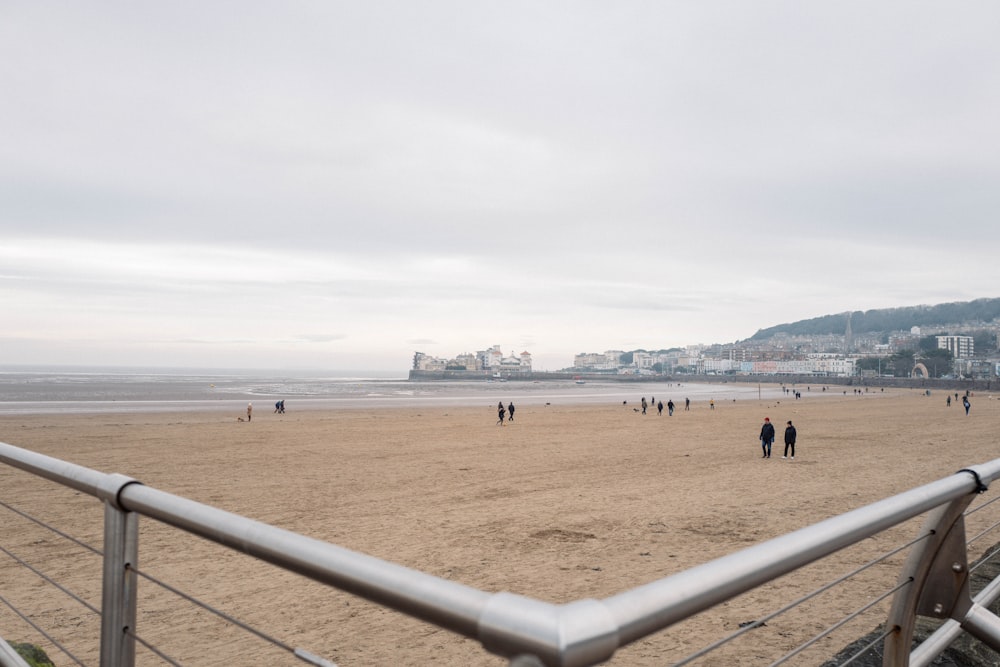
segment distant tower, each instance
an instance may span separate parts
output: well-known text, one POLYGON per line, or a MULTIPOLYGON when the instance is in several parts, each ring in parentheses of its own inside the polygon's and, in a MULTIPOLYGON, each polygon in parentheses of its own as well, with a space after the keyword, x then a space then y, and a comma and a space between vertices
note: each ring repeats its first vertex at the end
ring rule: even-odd
POLYGON ((853 348, 853 337, 851 323, 852 313, 847 311, 846 316, 845 341, 845 353, 850 354, 853 348))

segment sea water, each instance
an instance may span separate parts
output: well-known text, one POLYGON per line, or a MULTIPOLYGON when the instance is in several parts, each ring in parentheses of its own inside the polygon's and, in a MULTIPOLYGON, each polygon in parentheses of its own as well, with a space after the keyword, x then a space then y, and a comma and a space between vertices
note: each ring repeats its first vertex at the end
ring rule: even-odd
POLYGON ((592 380, 580 385, 571 380, 509 381, 408 381, 406 372, 366 372, 131 368, 29 367, 0 367, 0 414, 43 414, 76 413, 218 411, 245 412, 246 404, 252 402, 257 414, 272 412, 276 401, 285 400, 286 411, 313 409, 403 407, 431 405, 495 406, 497 402, 521 404, 640 404, 641 399, 673 400, 679 410, 687 397, 693 402, 724 401, 781 396, 780 387, 742 383, 697 384, 680 382, 592 380))

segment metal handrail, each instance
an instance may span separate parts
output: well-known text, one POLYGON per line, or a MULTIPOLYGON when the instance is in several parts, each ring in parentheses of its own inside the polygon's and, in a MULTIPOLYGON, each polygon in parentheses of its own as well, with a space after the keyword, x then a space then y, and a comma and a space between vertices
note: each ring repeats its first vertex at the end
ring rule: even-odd
POLYGON ((26 661, 15 651, 13 647, 0 636, 0 667, 29 667, 26 661))
POLYGON ((532 656, 541 664, 571 667, 597 664, 609 659, 617 649, 934 508, 975 493, 1000 475, 1000 458, 953 475, 602 600, 588 599, 557 605, 506 592, 489 593, 154 489, 122 475, 102 473, 0 442, 0 461, 105 500, 106 508, 146 516, 292 571, 479 641, 486 650, 511 659, 532 656))

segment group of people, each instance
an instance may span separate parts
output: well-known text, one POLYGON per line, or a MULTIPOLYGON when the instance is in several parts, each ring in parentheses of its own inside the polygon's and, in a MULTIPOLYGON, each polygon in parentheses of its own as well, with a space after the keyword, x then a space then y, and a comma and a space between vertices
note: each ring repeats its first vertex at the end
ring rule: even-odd
MULTIPOLYGON (((275 402, 275 413, 284 414, 285 412, 285 403, 284 399, 275 402)), ((252 417, 253 407, 252 402, 248 402, 246 410, 246 421, 248 422, 252 421, 252 417)), ((238 420, 243 421, 243 417, 239 417, 238 420)))
POLYGON ((498 418, 497 425, 504 426, 505 420, 512 422, 514 418, 515 407, 512 401, 506 409, 501 400, 498 404, 498 418))
MULTIPOLYGON (((762 458, 771 458, 772 446, 775 436, 775 429, 769 418, 765 417, 764 422, 761 428, 760 439, 763 454, 762 458)), ((788 420, 784 435, 784 453, 781 459, 788 459, 790 454, 790 459, 794 461, 795 455, 795 445, 797 437, 797 431, 791 421, 788 420)))
MULTIPOLYGON (((969 394, 968 390, 962 398, 963 406, 965 410, 965 413, 968 417, 971 406, 969 398, 969 394)), ((950 407, 951 405, 951 396, 949 395, 946 401, 946 405, 950 407)), ((957 400, 959 396, 958 393, 953 394, 957 400)))
MULTIPOLYGON (((664 405, 663 401, 656 402, 655 397, 651 397, 651 403, 655 404, 657 409, 658 415, 662 416, 664 405)), ((668 416, 672 416, 675 408, 675 405, 671 399, 669 399, 666 405, 668 412, 668 416)), ((643 396, 641 399, 641 413, 646 415, 646 411, 649 404, 643 396)), ((690 399, 685 397, 685 410, 690 410, 690 399)))

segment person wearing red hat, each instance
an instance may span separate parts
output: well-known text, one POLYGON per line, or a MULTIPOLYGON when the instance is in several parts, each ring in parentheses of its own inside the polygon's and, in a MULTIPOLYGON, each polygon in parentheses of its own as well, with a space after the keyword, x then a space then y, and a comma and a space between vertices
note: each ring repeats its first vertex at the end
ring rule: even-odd
POLYGON ((760 439, 763 452, 762 458, 770 458, 772 445, 775 435, 775 430, 772 424, 770 423, 769 418, 765 417, 760 434, 760 439))

